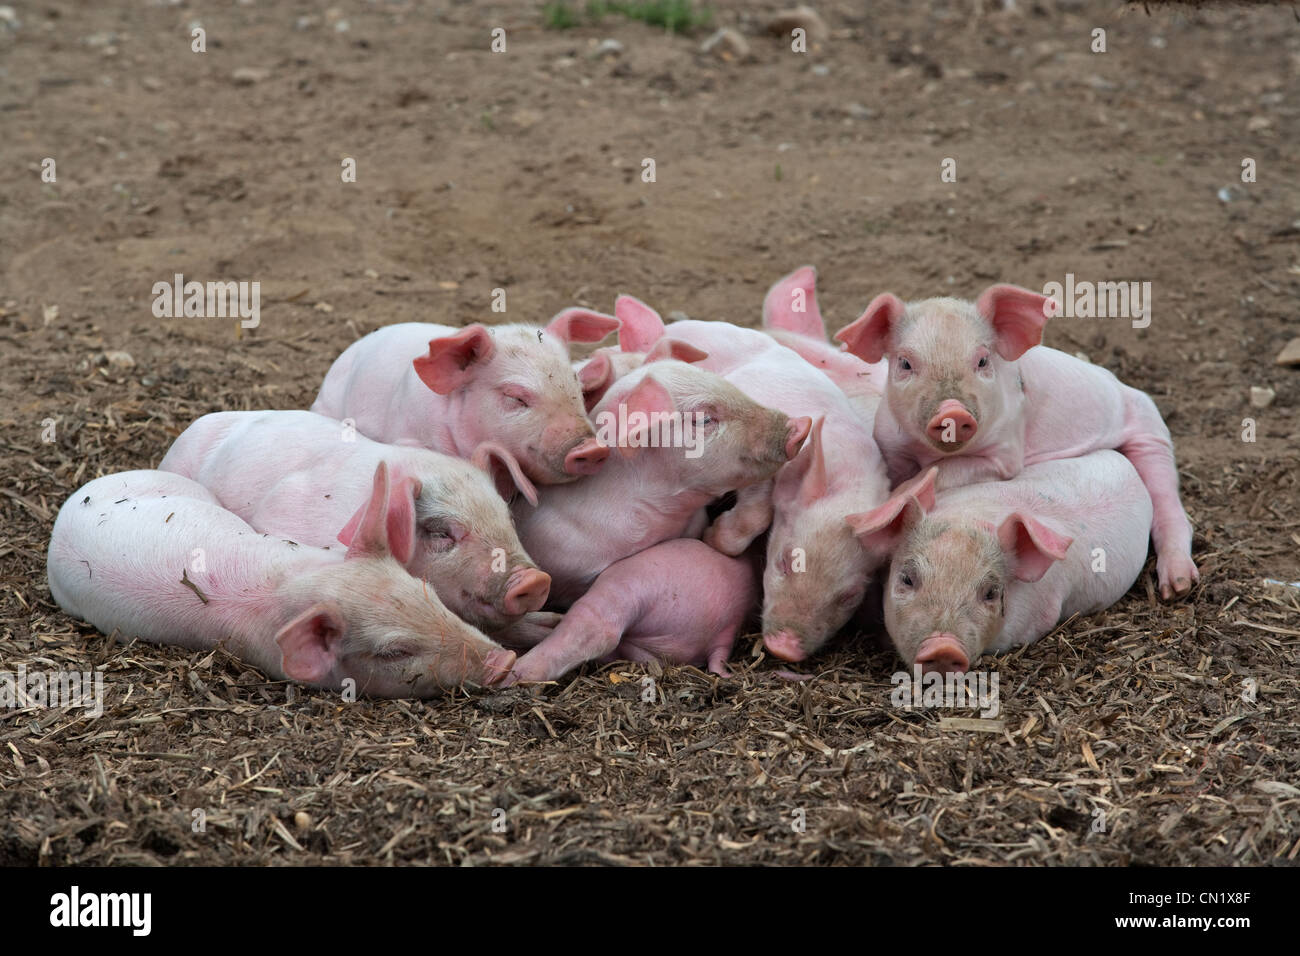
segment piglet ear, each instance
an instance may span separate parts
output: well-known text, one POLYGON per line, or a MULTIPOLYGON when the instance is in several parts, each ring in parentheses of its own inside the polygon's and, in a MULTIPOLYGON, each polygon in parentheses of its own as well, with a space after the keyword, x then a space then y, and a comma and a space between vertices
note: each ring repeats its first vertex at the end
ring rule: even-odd
POLYGON ((556 337, 567 345, 575 342, 586 343, 598 342, 610 333, 620 328, 620 322, 618 318, 587 309, 575 307, 563 310, 551 319, 545 327, 545 332, 556 337))
POLYGON ((619 335, 619 346, 623 352, 645 352, 664 335, 666 327, 658 313, 640 300, 628 295, 621 295, 616 299, 615 314, 620 322, 619 335))
POLYGON ((371 496, 338 535, 339 540, 348 545, 347 560, 362 557, 385 557, 391 554, 389 543, 388 526, 390 491, 388 464, 382 460, 376 468, 373 480, 371 496))
POLYGON ((763 308, 763 324, 765 328, 786 330, 825 341, 826 337, 825 325, 816 301, 816 269, 811 266, 803 266, 780 280, 771 287, 765 298, 763 308))
POLYGON ((891 293, 884 293, 875 297, 860 317, 836 334, 835 339, 844 343, 849 352, 869 363, 880 361, 884 355, 890 351, 893 336, 906 310, 905 304, 891 293))
POLYGON ((338 660, 342 640, 346 630, 346 622, 338 608, 332 602, 321 602, 312 606, 287 624, 276 634, 275 641, 281 652, 281 668, 287 678, 308 683, 321 683, 328 677, 338 660))
POLYGON ((1006 517, 996 532, 1003 552, 1014 557, 1014 575, 1018 580, 1032 582, 1040 580, 1055 561, 1063 560, 1072 542, 1071 538, 1058 534, 1035 519, 1020 512, 1015 512, 1006 517))
POLYGON ((916 487, 911 490, 896 491, 884 504, 868 512, 847 516, 846 521, 865 548, 879 554, 889 554, 897 547, 904 535, 920 521, 926 511, 933 507, 933 482, 936 469, 931 469, 916 487))
POLYGON ((613 364, 606 352, 597 352, 575 370, 583 393, 585 408, 589 412, 597 405, 614 380, 613 364))
POLYGON ((482 324, 474 324, 453 335, 434 339, 429 342, 429 353, 414 360, 413 365, 418 376, 425 385, 438 394, 448 394, 467 384, 478 369, 492 357, 495 347, 489 331, 482 324))
POLYGON ((619 435, 618 445, 621 454, 626 458, 632 457, 640 450, 642 433, 649 431, 654 414, 673 413, 675 408, 671 394, 664 386, 648 374, 620 403, 625 406, 628 425, 625 433, 619 435), (643 421, 631 423, 632 416, 637 413, 643 413, 645 417, 643 421))
POLYGON ((932 467, 926 471, 901 483, 891 492, 891 498, 903 494, 916 498, 926 512, 933 510, 935 503, 935 488, 938 471, 938 467, 932 467))
POLYGON ((644 363, 670 359, 691 363, 699 362, 708 358, 709 353, 684 342, 678 341, 666 337, 660 339, 650 348, 645 357, 644 363))
POLYGON ((1031 348, 1040 344, 1045 324, 1056 309, 1056 301, 1048 297, 1019 287, 1002 284, 993 286, 983 292, 976 303, 976 310, 981 317, 988 321, 995 334, 996 351, 1005 360, 1014 361, 1031 348))
POLYGON ((503 446, 495 442, 488 441, 480 444, 471 455, 471 463, 491 477, 500 495, 508 502, 514 498, 516 491, 522 493, 531 506, 537 507, 538 497, 536 488, 524 473, 515 456, 503 446))
POLYGON ((797 454, 785 467, 799 481, 798 490, 799 501, 805 505, 809 505, 825 496, 828 485, 828 477, 822 440, 822 430, 824 423, 824 415, 814 421, 807 437, 797 454))

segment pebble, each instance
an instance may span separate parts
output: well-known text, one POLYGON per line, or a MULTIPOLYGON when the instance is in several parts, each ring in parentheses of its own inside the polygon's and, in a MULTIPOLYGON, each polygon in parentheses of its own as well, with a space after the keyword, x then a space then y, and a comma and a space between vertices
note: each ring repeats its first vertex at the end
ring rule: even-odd
POLYGON ((1300 336, 1289 341, 1278 354, 1275 360, 1275 364, 1285 366, 1300 366, 1300 336))
POLYGON ((731 28, 723 28, 718 30, 702 43, 700 49, 700 53, 711 54, 725 61, 747 59, 751 53, 748 41, 737 31, 731 28))
POLYGON ((624 51, 624 45, 615 39, 607 38, 599 43, 588 56, 593 59, 599 59, 607 55, 620 56, 624 51))
POLYGON ((824 42, 829 36, 829 30, 824 20, 810 6, 800 5, 800 6, 777 13, 768 21, 767 28, 770 33, 785 36, 789 36, 795 28, 804 28, 807 40, 815 42, 824 42))
POLYGON ((270 70, 265 68, 255 67, 241 67, 234 70, 230 76, 236 85, 252 85, 266 79, 270 76, 270 70))
POLYGON ((1272 404, 1276 395, 1275 390, 1270 387, 1266 387, 1252 386, 1250 390, 1250 401, 1251 405, 1257 408, 1266 408, 1272 404))

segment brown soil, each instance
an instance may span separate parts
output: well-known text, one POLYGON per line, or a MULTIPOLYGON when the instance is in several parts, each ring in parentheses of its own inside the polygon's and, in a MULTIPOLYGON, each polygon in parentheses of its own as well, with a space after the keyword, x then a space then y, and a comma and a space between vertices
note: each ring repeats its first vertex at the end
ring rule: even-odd
POLYGON ((108 701, 100 719, 54 710, 0 710, 0 863, 706 862, 1240 864, 1294 862, 1299 854, 1297 677, 1300 592, 1263 587, 1262 579, 1300 580, 1300 371, 1271 364, 1296 327, 1300 198, 1296 145, 1300 28, 1289 9, 1189 8, 1023 0, 1009 13, 990 3, 818 2, 832 36, 804 56, 760 29, 773 4, 717 3, 714 22, 745 32, 754 60, 730 63, 697 52, 705 32, 683 37, 615 17, 567 31, 544 30, 539 3, 338 2, 348 30, 310 4, 272 0, 204 6, 46 0, 19 6, 20 28, 0 24, 0 446, 0 669, 104 666, 108 701), (491 289, 507 289, 509 320, 539 320, 574 302, 605 309, 627 291, 660 308, 754 325, 766 285, 805 261, 819 266, 823 309, 838 328, 878 293, 974 295, 995 280, 1031 286, 1076 277, 1151 281, 1154 321, 1145 331, 1113 318, 1054 321, 1047 344, 1084 353, 1155 397, 1175 436, 1203 583, 1190 601, 1164 607, 1152 597, 1152 565, 1122 602, 1000 661, 1004 732, 968 732, 941 722, 974 714, 891 708, 891 656, 846 639, 814 663, 815 679, 799 684, 745 651, 738 678, 720 681, 683 667, 658 675, 656 703, 642 702, 643 667, 591 667, 558 686, 424 702, 340 702, 274 682, 223 656, 114 643, 60 614, 44 583, 44 553, 54 513, 77 486, 99 474, 156 464, 179 429, 209 410, 307 406, 332 358, 359 334, 395 321, 489 322, 491 289), (241 333, 232 320, 153 318, 151 286, 174 275, 262 282, 262 326, 241 333), (594 61, 587 52, 610 35, 626 45, 623 55, 594 61), (206 27, 208 53, 191 53, 188 22, 206 27), (1249 407, 1252 385, 1276 389, 1270 408, 1249 407), (491 27, 507 29, 507 53, 489 52, 491 27), (1090 53, 1092 28, 1105 27, 1109 53, 1090 53), (357 159, 358 182, 339 181, 343 158, 357 159), (245 66, 269 72, 242 86, 231 75, 245 66), (1258 162, 1258 183, 1240 183, 1245 157, 1258 162), (942 159, 956 159, 957 183, 940 182, 942 159), (57 183, 41 183, 43 158, 57 160, 57 183), (640 179, 645 157, 656 159, 656 183, 640 179), (1241 441, 1245 417, 1256 419, 1257 441, 1241 441), (96 357, 128 351, 132 368, 96 357))

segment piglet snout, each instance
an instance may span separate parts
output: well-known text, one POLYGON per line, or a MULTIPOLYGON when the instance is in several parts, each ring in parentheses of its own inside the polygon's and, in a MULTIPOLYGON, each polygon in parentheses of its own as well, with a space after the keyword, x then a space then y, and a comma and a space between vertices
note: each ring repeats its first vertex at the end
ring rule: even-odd
POLYGON ((796 662, 803 660, 806 655, 798 636, 790 630, 783 630, 764 636, 764 645, 772 655, 785 661, 796 662))
POLYGON ((922 665, 923 673, 964 673, 969 667, 969 660, 961 644, 953 634, 936 632, 924 640, 917 651, 915 661, 922 665))
POLYGON ((583 440, 569 450, 565 458, 564 470, 566 474, 582 476, 595 474, 609 456, 609 449, 593 437, 583 440))
POLYGON ((515 571, 510 577, 503 600, 503 608, 506 614, 514 616, 540 610, 548 597, 551 580, 549 575, 535 568, 525 568, 515 571))
POLYGON ((945 444, 957 447, 969 441, 976 435, 977 425, 975 418, 961 402, 953 399, 949 399, 942 402, 927 426, 927 433, 931 440, 939 444, 945 444))
POLYGON ((484 669, 483 682, 484 686, 490 686, 498 683, 508 675, 516 660, 515 652, 501 648, 496 648, 487 652, 484 661, 484 669))
POLYGON ((812 420, 809 416, 790 419, 787 430, 787 438, 785 448, 785 453, 787 460, 793 460, 798 453, 803 442, 811 430, 812 420))

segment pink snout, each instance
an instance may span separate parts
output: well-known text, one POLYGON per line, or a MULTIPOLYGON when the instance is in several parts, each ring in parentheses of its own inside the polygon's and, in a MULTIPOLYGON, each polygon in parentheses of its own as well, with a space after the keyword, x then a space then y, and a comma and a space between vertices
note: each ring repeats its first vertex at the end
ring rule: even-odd
POLYGON ((914 660, 922 666, 923 673, 963 673, 969 668, 969 659, 957 638, 953 634, 936 632, 921 643, 914 660))
POLYGON ((764 636, 764 645, 773 656, 789 662, 798 662, 803 660, 806 655, 801 643, 796 634, 788 629, 764 636))
POLYGON ((499 648, 488 651, 484 660, 484 671, 483 682, 484 686, 490 686, 498 683, 509 674, 516 660, 515 652, 499 648))
POLYGON ((582 476, 596 474, 609 456, 609 449, 593 437, 582 441, 571 449, 566 455, 564 468, 565 474, 582 476))
POLYGON ((960 401, 950 399, 943 401, 927 426, 927 435, 936 443, 957 446, 970 441, 976 434, 977 424, 971 413, 960 401))
POLYGON ((506 614, 514 616, 540 610, 547 600, 551 579, 549 575, 535 568, 526 568, 515 571, 509 580, 503 600, 503 608, 506 614))
POLYGON ((788 426, 785 452, 787 460, 793 460, 798 453, 803 442, 810 432, 812 425, 812 419, 806 416, 790 419, 788 426))

